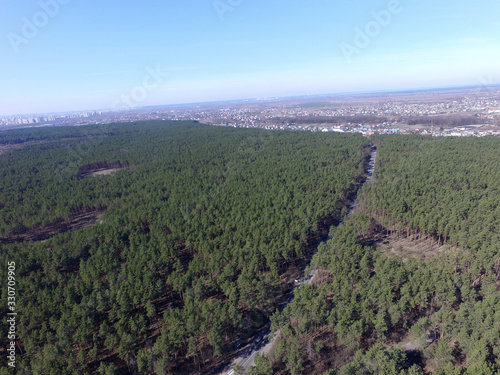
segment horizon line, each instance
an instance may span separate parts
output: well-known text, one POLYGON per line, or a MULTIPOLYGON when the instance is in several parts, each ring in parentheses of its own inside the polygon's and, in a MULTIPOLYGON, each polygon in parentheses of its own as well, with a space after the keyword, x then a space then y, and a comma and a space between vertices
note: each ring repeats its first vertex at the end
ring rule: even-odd
POLYGON ((232 102, 252 101, 273 100, 322 96, 330 96, 361 95, 382 93, 385 94, 395 93, 414 92, 437 91, 442 90, 465 89, 472 89, 494 87, 500 86, 500 83, 493 83, 485 85, 483 84, 475 85, 439 86, 420 88, 390 89, 384 89, 360 91, 333 92, 327 93, 305 94, 300 95, 267 96, 248 98, 230 99, 196 102, 184 102, 168 104, 152 104, 118 111, 110 108, 79 109, 53 112, 39 112, 21 113, 4 115, 0 115, 1 118, 11 117, 45 115, 66 114, 78 112, 89 112, 93 111, 112 112, 126 112, 134 110, 138 110, 155 107, 170 107, 181 106, 204 105, 232 102))

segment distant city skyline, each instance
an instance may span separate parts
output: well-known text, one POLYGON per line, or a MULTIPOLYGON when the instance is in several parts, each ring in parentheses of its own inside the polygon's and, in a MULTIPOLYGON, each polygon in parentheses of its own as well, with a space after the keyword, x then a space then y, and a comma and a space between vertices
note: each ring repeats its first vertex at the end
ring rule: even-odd
POLYGON ((495 18, 500 12, 500 3, 492 0, 483 0, 478 4, 463 0, 442 4, 426 0, 368 0, 361 3, 345 1, 319 1, 313 6, 302 1, 196 0, 196 4, 163 2, 151 4, 140 2, 53 0, 26 0, 21 3, 5 2, 0 5, 0 116, 176 104, 269 97, 488 85, 500 83, 500 43, 498 39, 500 24, 495 18))

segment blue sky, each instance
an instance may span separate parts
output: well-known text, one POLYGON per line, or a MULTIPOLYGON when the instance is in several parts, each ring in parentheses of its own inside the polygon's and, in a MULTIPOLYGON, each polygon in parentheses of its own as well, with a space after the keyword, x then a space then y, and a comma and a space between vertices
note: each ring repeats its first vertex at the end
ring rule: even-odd
POLYGON ((187 1, 157 0, 26 0, 20 1, 0 0, 0 115, 109 108, 123 97, 135 94, 134 105, 153 105, 277 96, 470 85, 500 82, 500 2, 496 0, 465 1, 423 0, 316 0, 308 2, 301 0, 191 0, 187 1), (161 80, 151 80, 151 70, 161 70, 161 80), (373 14, 384 15, 381 22, 373 14), (26 26, 26 20, 35 27, 26 26))

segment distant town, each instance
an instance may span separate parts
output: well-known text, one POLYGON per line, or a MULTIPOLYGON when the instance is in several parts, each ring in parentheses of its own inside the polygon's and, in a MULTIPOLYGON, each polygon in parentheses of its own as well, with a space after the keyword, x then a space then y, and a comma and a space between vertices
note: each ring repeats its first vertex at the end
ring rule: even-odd
POLYGON ((419 91, 341 95, 324 95, 283 98, 267 98, 235 101, 133 108, 121 111, 105 110, 97 110, 65 113, 0 117, 0 130, 26 127, 95 125, 122 122, 134 122, 148 120, 193 120, 217 126, 290 130, 301 130, 317 132, 354 132, 366 135, 377 134, 418 134, 438 136, 475 136, 500 135, 500 86, 419 91))

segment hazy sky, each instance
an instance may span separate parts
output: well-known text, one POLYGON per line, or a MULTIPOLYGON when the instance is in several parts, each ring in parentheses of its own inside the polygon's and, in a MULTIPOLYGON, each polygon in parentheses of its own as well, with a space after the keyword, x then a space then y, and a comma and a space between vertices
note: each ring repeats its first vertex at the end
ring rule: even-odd
POLYGON ((373 0, 188 0, 40 0, 0 0, 0 115, 105 108, 124 105, 151 105, 275 96, 469 85, 500 82, 500 2, 496 0, 400 0, 383 1, 373 0))

